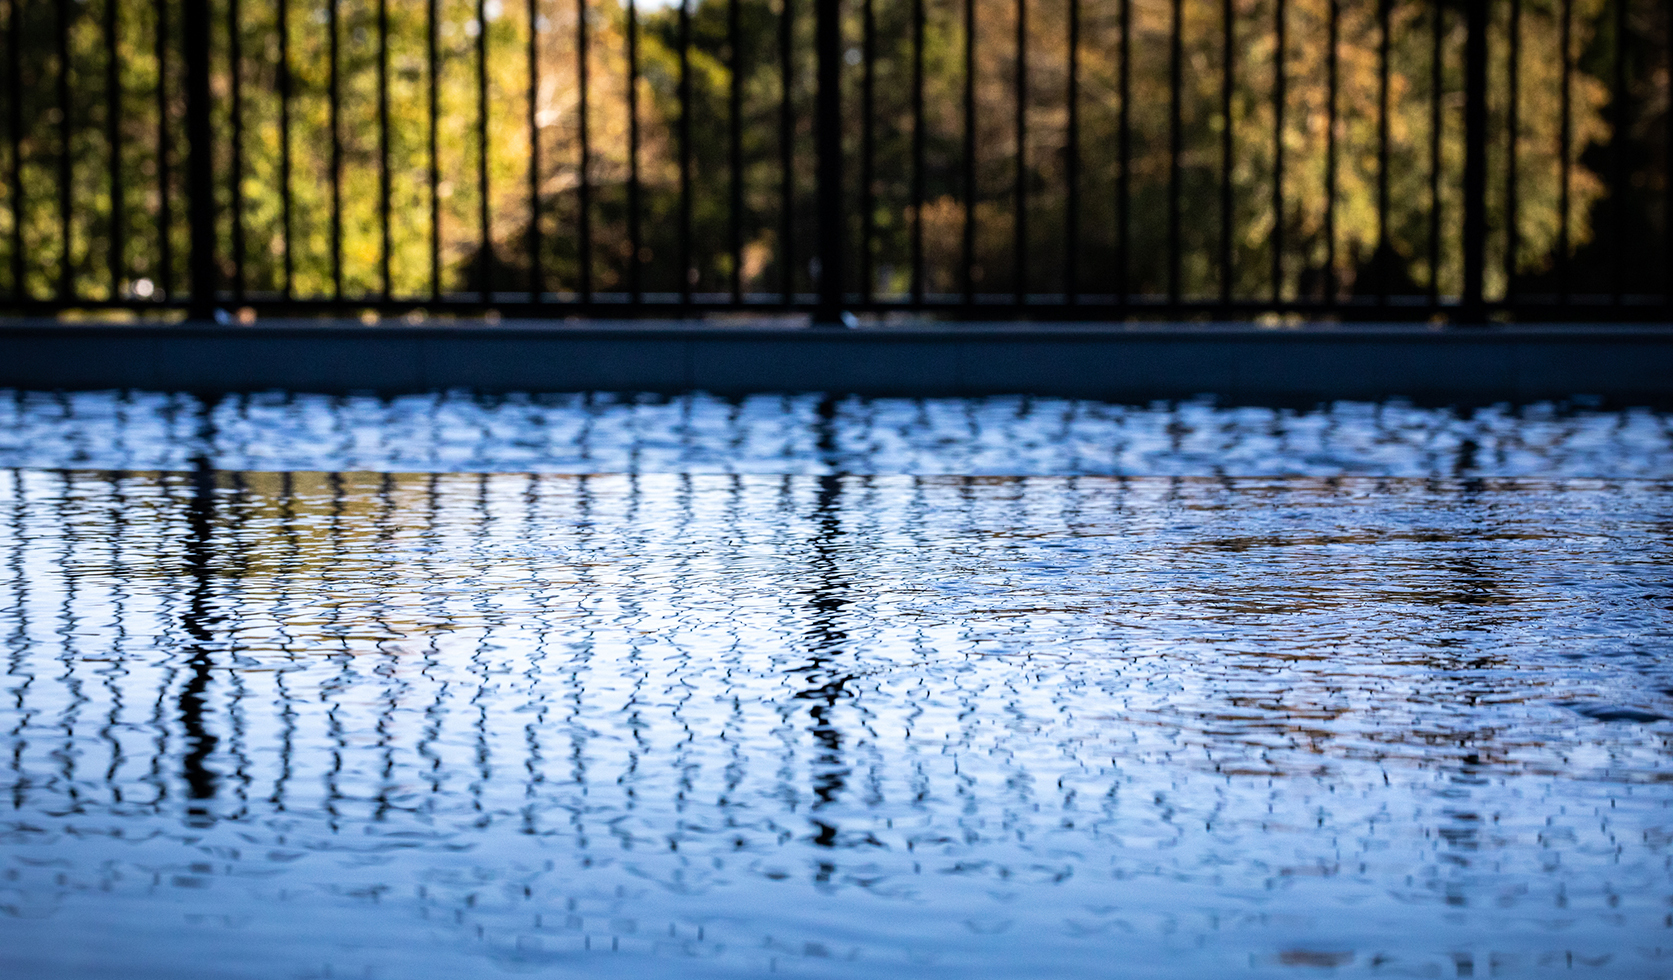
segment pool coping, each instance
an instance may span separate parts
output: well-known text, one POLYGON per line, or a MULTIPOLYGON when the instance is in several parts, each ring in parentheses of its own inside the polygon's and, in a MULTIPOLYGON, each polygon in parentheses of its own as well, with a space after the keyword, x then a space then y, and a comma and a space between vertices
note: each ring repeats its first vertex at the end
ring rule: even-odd
POLYGON ((890 323, 847 329, 814 329, 790 321, 451 321, 263 320, 253 324, 63 322, 43 319, 0 319, 0 386, 33 390, 151 389, 199 391, 413 392, 438 390, 710 392, 720 394, 817 391, 876 396, 962 396, 1017 394, 1133 401, 1211 396, 1230 402, 1286 403, 1401 398, 1424 404, 1590 398, 1614 404, 1673 404, 1673 325, 1522 325, 1463 329, 1414 324, 1321 324, 1275 327, 1249 323, 890 323))

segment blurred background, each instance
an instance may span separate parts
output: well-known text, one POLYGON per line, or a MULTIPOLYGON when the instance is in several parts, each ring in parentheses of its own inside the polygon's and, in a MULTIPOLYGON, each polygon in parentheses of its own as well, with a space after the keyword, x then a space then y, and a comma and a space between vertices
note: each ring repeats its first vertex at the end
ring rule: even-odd
MULTIPOLYGON (((1403 297, 1431 304, 1461 293, 1463 270, 1465 5, 1389 0, 850 0, 842 6, 845 290, 863 299, 1085 294, 1264 303, 1403 297)), ((550 296, 712 293, 743 302, 788 300, 817 288, 814 4, 809 0, 696 0, 623 6, 615 0, 210 0, 215 189, 220 287, 238 297, 430 300, 485 290, 550 296)), ((190 287, 182 5, 172 1, 11 0, 5 11, 7 91, 0 108, 0 298, 161 301, 190 287)), ((1630 0, 1501 0, 1489 6, 1486 298, 1597 296, 1662 303, 1668 268, 1668 34, 1666 5, 1630 0)))

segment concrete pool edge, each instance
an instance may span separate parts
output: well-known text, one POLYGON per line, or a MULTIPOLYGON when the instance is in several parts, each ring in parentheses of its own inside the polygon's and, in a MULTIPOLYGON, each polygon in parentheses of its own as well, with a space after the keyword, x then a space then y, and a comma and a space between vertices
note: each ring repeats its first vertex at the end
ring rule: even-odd
POLYGON ((0 386, 32 390, 150 389, 199 391, 406 392, 459 389, 482 391, 706 391, 718 394, 812 391, 879 396, 962 396, 1016 394, 1136 401, 1211 395, 1233 402, 1304 402, 1406 398, 1422 403, 1471 403, 1593 397, 1614 404, 1673 404, 1673 326, 1499 326, 1469 330, 1412 325, 1322 325, 1275 329, 1248 324, 922 324, 822 331, 795 325, 671 321, 591 322, 535 321, 364 324, 351 320, 267 320, 251 325, 87 323, 0 319, 0 386))

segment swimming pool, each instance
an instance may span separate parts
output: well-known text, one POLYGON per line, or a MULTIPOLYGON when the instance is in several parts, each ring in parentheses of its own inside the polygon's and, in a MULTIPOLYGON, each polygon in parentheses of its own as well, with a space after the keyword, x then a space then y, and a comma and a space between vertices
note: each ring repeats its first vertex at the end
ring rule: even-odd
POLYGON ((711 976, 1411 975, 1666 975, 1673 967, 1673 418, 1557 405, 1456 412, 1389 404, 1288 411, 1194 403, 1128 407, 1045 400, 913 401, 801 398, 242 398, 93 394, 0 399, 0 635, 5 637, 0 843, 0 963, 8 976, 480 976, 495 973, 711 976))

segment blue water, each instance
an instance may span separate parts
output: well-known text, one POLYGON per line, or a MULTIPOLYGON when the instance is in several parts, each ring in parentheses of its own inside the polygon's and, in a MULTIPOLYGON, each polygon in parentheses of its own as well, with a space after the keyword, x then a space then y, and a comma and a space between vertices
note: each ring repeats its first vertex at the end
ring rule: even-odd
POLYGON ((0 467, 189 470, 201 459, 224 471, 783 474, 1243 476, 1303 475, 1600 477, 1665 479, 1673 475, 1673 414, 1643 410, 1616 412, 1553 404, 1451 411, 1400 404, 1339 403, 1314 410, 1217 407, 1206 401, 1135 407, 1053 399, 826 399, 816 395, 738 399, 604 395, 343 397, 273 394, 204 401, 191 396, 149 393, 59 395, 0 392, 0 467))
POLYGON ((290 398, 201 402, 182 395, 0 398, 0 974, 9 977, 437 977, 614 975, 872 977, 1673 975, 1673 425, 1667 415, 1551 405, 1466 412, 1345 404, 1309 412, 1012 400, 290 398))

